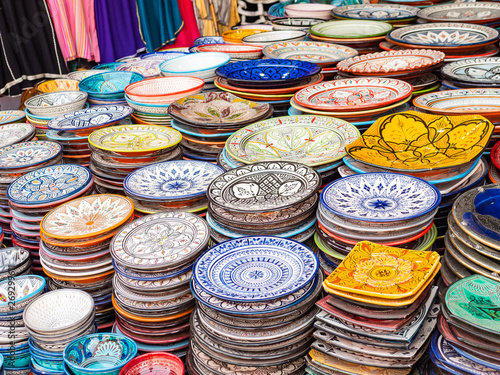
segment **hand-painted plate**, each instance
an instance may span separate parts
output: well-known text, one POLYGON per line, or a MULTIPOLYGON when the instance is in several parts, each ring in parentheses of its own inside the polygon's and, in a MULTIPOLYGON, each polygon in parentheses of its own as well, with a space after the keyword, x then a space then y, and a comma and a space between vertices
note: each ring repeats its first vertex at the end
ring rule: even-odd
POLYGON ((155 164, 138 169, 127 176, 123 183, 125 191, 135 197, 157 200, 170 200, 183 199, 205 195, 208 187, 213 179, 224 172, 222 168, 209 162, 197 161, 183 161, 171 161, 155 164))
POLYGON ((0 111, 0 124, 6 124, 18 122, 25 118, 26 116, 24 111, 12 110, 7 110, 5 111, 0 111))
POLYGON ((306 286, 315 276, 319 266, 318 260, 315 254, 305 246, 297 242, 277 237, 263 236, 253 236, 227 241, 211 248, 200 257, 193 268, 193 278, 201 288, 211 295, 228 301, 260 302, 287 296, 306 286))
POLYGON ((333 15, 340 18, 363 20, 386 21, 386 22, 407 20, 416 17, 418 12, 418 8, 413 6, 393 4, 356 4, 352 5, 340 6, 332 10, 333 15))
POLYGON ((345 146, 359 137, 359 132, 356 127, 346 121, 334 118, 321 116, 289 116, 287 117, 279 117, 252 124, 234 133, 226 142, 226 150, 231 157, 247 164, 263 161, 291 161, 313 166, 325 164, 341 159, 345 154, 345 146))
POLYGON ((16 204, 25 205, 37 205, 60 201, 73 195, 88 186, 92 178, 90 171, 86 168, 79 165, 69 164, 65 164, 41 168, 26 174, 14 181, 9 187, 7 191, 7 196, 9 200, 16 204))
POLYGON ((18 169, 42 164, 59 156, 62 152, 62 147, 59 143, 44 141, 32 141, 28 142, 18 143, 13 145, 4 147, 0 149, 0 169, 18 169))
POLYGON ((385 35, 393 29, 393 26, 385 22, 360 20, 342 20, 340 21, 336 20, 322 23, 311 26, 310 31, 313 34, 322 37, 344 39, 350 39, 355 38, 360 39, 385 35))
POLYGON ((411 176, 388 173, 366 173, 345 177, 331 183, 323 189, 320 196, 321 204, 330 211, 339 216, 351 219, 374 222, 388 222, 411 219, 424 215, 433 210, 439 205, 441 198, 439 191, 433 186, 427 182, 411 176))
POLYGON ((126 267, 149 270, 173 268, 188 262, 205 250, 209 239, 209 228, 205 220, 196 215, 183 212, 170 212, 148 215, 134 221, 122 229, 113 239, 110 245, 110 251, 115 261, 126 267))
POLYGON ((442 75, 452 80, 485 84, 500 84, 500 57, 487 57, 485 58, 478 58, 455 61, 447 64, 441 68, 442 75))
POLYGON ((10 124, 0 125, 0 147, 3 147, 11 145, 22 142, 31 138, 35 133, 35 128, 32 124, 28 123, 12 123, 10 124))
POLYGON ((160 70, 159 65, 165 61, 164 59, 142 59, 142 60, 130 62, 119 66, 115 71, 128 71, 138 73, 142 75, 143 77, 148 78, 154 77, 160 75, 160 70))
POLYGON ((102 127, 106 125, 116 123, 129 116, 133 113, 133 109, 126 106, 100 106, 96 107, 72 112, 50 120, 47 126, 49 129, 58 130, 64 130, 68 131, 86 129, 97 127, 102 127))
POLYGON ((355 78, 351 79, 344 79, 325 82, 309 86, 299 91, 293 96, 296 103, 304 107, 327 111, 354 111, 378 108, 386 106, 402 100, 410 96, 413 90, 412 86, 406 82, 394 79, 386 78, 355 78))
POLYGON ((479 23, 483 24, 500 19, 500 4, 493 2, 478 2, 473 4, 461 3, 449 3, 436 5, 422 9, 418 13, 418 17, 433 22, 452 22, 475 23, 479 23))

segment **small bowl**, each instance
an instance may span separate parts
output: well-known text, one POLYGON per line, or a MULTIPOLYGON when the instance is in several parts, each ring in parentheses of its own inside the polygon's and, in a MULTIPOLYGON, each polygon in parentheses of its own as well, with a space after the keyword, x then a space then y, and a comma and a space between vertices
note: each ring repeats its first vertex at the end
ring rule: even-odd
POLYGON ((202 54, 192 54, 165 61, 160 66, 162 76, 187 76, 196 77, 208 81, 213 81, 215 78, 215 70, 219 67, 224 65, 230 61, 231 56, 227 54, 218 52, 207 52, 202 54))
POLYGON ((177 356, 173 354, 162 352, 154 352, 141 355, 133 359, 122 368, 120 375, 132 375, 141 374, 147 369, 149 373, 159 373, 173 375, 183 375, 185 372, 185 368, 181 359, 177 356))
POLYGON ((7 279, 0 283, 0 294, 1 298, 0 305, 0 312, 5 313, 18 311, 24 309, 27 305, 44 292, 46 282, 43 277, 35 275, 26 275, 24 276, 18 276, 11 279, 7 279), (15 299, 12 299, 11 292, 15 292, 15 299))
POLYGON ((75 375, 93 375, 95 374, 118 375, 123 367, 137 355, 137 346, 133 340, 123 335, 107 333, 83 336, 77 339, 68 344, 64 351, 63 356, 64 362, 75 375))
POLYGON ((33 114, 37 116, 58 116, 73 111, 78 110, 83 108, 87 99, 87 93, 76 91, 61 91, 57 92, 38 95, 28 99, 24 103, 26 108, 33 114))
POLYGON ((304 41, 307 35, 307 31, 297 30, 284 30, 280 31, 273 31, 260 34, 255 34, 247 36, 242 39, 243 44, 264 47, 271 44, 286 42, 304 41))
POLYGON ((294 4, 290 4, 285 6, 285 12, 287 16, 293 18, 297 17, 302 18, 315 18, 324 20, 328 20, 334 18, 331 12, 335 7, 334 5, 313 3, 296 3, 294 4))
POLYGON ((133 72, 122 72, 112 71, 110 72, 102 73, 92 76, 86 78, 81 81, 78 86, 80 90, 88 93, 90 97, 103 99, 122 98, 124 97, 124 91, 127 86, 138 81, 141 81, 145 78, 140 74, 133 72))

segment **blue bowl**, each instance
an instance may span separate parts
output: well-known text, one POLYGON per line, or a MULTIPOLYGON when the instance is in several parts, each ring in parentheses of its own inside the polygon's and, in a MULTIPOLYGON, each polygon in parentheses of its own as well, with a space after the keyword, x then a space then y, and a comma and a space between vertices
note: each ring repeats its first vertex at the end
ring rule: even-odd
POLYGON ((63 370, 63 365, 64 363, 62 358, 56 359, 58 358, 43 358, 32 355, 32 361, 34 361, 34 364, 37 365, 46 370, 58 372, 62 372, 63 370))
POLYGON ((123 335, 106 333, 83 336, 73 341, 66 346, 63 354, 64 362, 75 375, 92 375, 96 374, 105 375, 118 375, 122 367, 137 355, 137 346, 133 340, 123 335))
POLYGON ((23 368, 29 366, 29 365, 31 361, 31 354, 29 350, 30 349, 17 352, 19 351, 13 351, 14 355, 4 354, 3 357, 4 365, 5 367, 14 368, 23 368))
POLYGON ((92 70, 108 70, 113 71, 121 65, 125 64, 125 62, 113 62, 109 63, 106 63, 98 65, 92 68, 92 70))
POLYGON ((56 358, 60 358, 62 360, 63 356, 63 352, 50 352, 40 348, 34 344, 34 343, 31 337, 30 337, 28 341, 29 348, 32 354, 32 355, 48 357, 56 358))
POLYGON ((30 365, 29 367, 33 375, 65 375, 65 372, 56 372, 50 371, 36 365, 37 364, 30 363, 30 365))
POLYGON ((110 99, 115 99, 124 98, 125 92, 125 87, 132 83, 133 83, 143 80, 144 78, 141 74, 133 72, 123 71, 118 72, 114 71, 101 73, 86 78, 79 82, 79 88, 80 90, 88 93, 89 98, 110 99))
MULTIPOLYGON (((9 355, 11 351, 14 352, 22 351, 28 348, 28 343, 23 343, 17 346, 11 347, 4 349, 0 349, 0 355, 9 355)), ((0 361, 0 364, 3 364, 3 356, 0 361)))
POLYGON ((194 46, 210 44, 225 44, 225 42, 223 38, 219 36, 207 36, 205 37, 200 37, 194 40, 193 45, 194 43, 194 46))

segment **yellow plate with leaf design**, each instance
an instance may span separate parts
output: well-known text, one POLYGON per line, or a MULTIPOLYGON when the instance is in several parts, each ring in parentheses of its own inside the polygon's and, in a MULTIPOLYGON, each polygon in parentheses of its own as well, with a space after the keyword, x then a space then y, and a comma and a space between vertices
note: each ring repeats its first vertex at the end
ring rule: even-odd
POLYGON ((398 299, 410 297, 417 293, 431 276, 439 264, 440 257, 437 252, 411 250, 386 246, 367 241, 363 241, 356 244, 349 254, 324 282, 324 286, 334 290, 340 290, 353 293, 390 299, 398 299))
POLYGON ((346 148, 347 153, 355 159, 366 164, 395 170, 406 171, 411 170, 415 172, 457 166, 471 161, 479 157, 487 145, 494 128, 493 124, 486 118, 478 115, 456 116, 442 116, 409 111, 386 116, 379 119, 360 137, 346 148))

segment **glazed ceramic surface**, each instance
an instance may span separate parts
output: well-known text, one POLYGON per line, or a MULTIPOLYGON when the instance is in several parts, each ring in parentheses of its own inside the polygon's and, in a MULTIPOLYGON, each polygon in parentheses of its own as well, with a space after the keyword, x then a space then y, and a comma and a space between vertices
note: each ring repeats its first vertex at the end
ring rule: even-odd
POLYGON ((203 54, 191 54, 165 61, 160 65, 160 69, 163 75, 177 74, 178 75, 192 75, 197 76, 196 72, 212 71, 221 66, 229 62, 231 58, 228 54, 217 52, 208 52, 203 54))
POLYGON ((41 168, 26 174, 14 181, 9 187, 7 191, 7 198, 16 204, 25 205, 34 205, 60 201, 67 198, 88 186, 91 180, 92 176, 88 169, 79 165, 69 164, 63 164, 41 168))
POLYGON ((345 218, 358 220, 378 222, 386 222, 404 220, 421 216, 433 210, 439 205, 441 198, 439 191, 428 183, 420 179, 410 176, 388 173, 368 173, 345 177, 331 183, 324 188, 320 196, 321 202, 325 208, 337 215, 345 218))
POLYGON ((387 22, 411 19, 417 16, 418 8, 406 5, 388 4, 356 4, 354 5, 338 6, 331 11, 337 18, 359 19, 368 20, 387 21, 387 22))
POLYGON ((163 52, 158 52, 146 53, 139 58, 144 59, 163 60, 167 60, 178 57, 183 56, 187 54, 187 52, 170 52, 167 51, 163 52))
POLYGON ((72 72, 68 73, 68 78, 75 80, 80 81, 90 76, 106 72, 106 70, 90 69, 92 70, 79 70, 72 72))
POLYGON ((486 23, 489 21, 500 19, 500 5, 493 2, 486 2, 482 3, 468 4, 459 3, 441 4, 422 9, 418 13, 418 17, 435 22, 443 22, 486 23))
POLYGON ((36 275, 27 275, 23 276, 11 277, 0 283, 0 312, 3 313, 13 312, 22 309, 36 297, 38 297, 43 292, 46 283, 44 278, 36 275))
POLYGON ((384 35, 393 29, 393 26, 385 22, 376 21, 354 20, 343 20, 341 21, 331 21, 314 25, 310 27, 310 32, 315 35, 322 37, 340 39, 344 39, 355 38, 359 39, 384 35))
POLYGON ((39 141, 18 143, 13 145, 4 147, 0 149, 0 169, 18 169, 41 164, 55 158, 61 154, 62 150, 61 145, 55 142, 39 141))
POLYGON ((138 73, 145 77, 145 78, 149 78, 154 77, 160 75, 160 70, 159 65, 165 61, 164 59, 155 59, 152 58, 148 59, 144 59, 137 61, 130 62, 119 66, 115 71, 128 71, 138 73))
POLYGON ((262 47, 258 46, 252 46, 241 44, 211 44, 207 45, 201 45, 196 48, 196 52, 218 52, 225 53, 231 56, 232 59, 256 59, 262 57, 262 47))
POLYGON ((146 375, 152 372, 158 375, 181 375, 185 373, 184 365, 181 359, 174 354, 166 353, 148 353, 137 357, 132 360, 125 365, 122 370, 123 374, 121 375, 146 375))
POLYGON ((132 108, 124 106, 101 106, 92 108, 76 111, 55 118, 49 121, 47 125, 49 129, 58 130, 79 130, 97 127, 101 127, 110 124, 116 123, 131 115, 133 111, 132 108))
POLYGON ((444 76, 453 80, 478 83, 483 84, 500 84, 500 58, 496 57, 489 57, 483 58, 468 59, 456 61, 450 63, 441 68, 441 72, 444 76))
POLYGON ((79 91, 78 87, 79 81, 72 79, 57 79, 53 80, 49 80, 41 83, 36 86, 37 90, 42 93, 48 93, 60 91, 79 91))
POLYGON ((289 4, 285 6, 285 12, 288 17, 303 17, 318 18, 322 19, 327 20, 332 18, 331 12, 335 5, 326 4, 312 3, 297 3, 295 4, 289 4))
POLYGON ((15 123, 11 124, 0 125, 0 147, 3 147, 19 143, 26 140, 34 134, 35 128, 32 124, 26 123, 15 123))
POLYGON ((290 116, 288 117, 278 117, 250 125, 234 133, 226 142, 226 151, 234 158, 247 164, 262 161, 290 161, 299 162, 310 166, 326 164, 342 158, 345 153, 345 146, 356 139, 359 135, 357 128, 346 121, 322 116, 290 116))
POLYGON ((243 212, 271 212, 295 205, 308 199, 318 191, 321 181, 320 175, 311 168, 299 164, 286 162, 263 162, 240 167, 227 172, 215 178, 208 188, 207 196, 213 203, 225 209, 243 212))
POLYGON ((195 46, 200 45, 215 44, 224 43, 224 39, 222 37, 218 36, 206 36, 208 37, 204 37, 196 38, 193 43, 195 46))
POLYGON ((301 41, 306 38, 307 32, 299 30, 281 30, 279 31, 269 31, 264 33, 254 34, 245 37, 241 40, 245 44, 255 45, 259 46, 264 47, 270 44, 284 42, 290 42, 301 41))
POLYGON ((16 268, 21 267, 27 262, 30 256, 28 251, 20 247, 10 247, 6 248, 0 249, 0 272, 4 273, 10 270, 15 270, 16 268))
POLYGON ((182 97, 200 92, 205 83, 203 80, 195 77, 159 77, 141 81, 130 85, 124 90, 130 99, 146 103, 151 103, 168 104, 182 97))
POLYGON ((126 191, 134 196, 148 199, 165 200, 179 199, 199 196, 204 195, 208 186, 213 179, 224 172, 222 168, 216 165, 206 162, 200 161, 170 161, 156 164, 141 168, 128 175, 124 182, 124 187, 126 191))
POLYGON ((102 97, 104 98, 108 96, 101 94, 116 94, 124 91, 125 87, 132 83, 143 80, 144 78, 141 74, 130 72, 119 72, 114 71, 110 72, 107 72, 91 76, 81 80, 78 86, 80 90, 88 93, 92 96, 102 97))
POLYGON ((51 116, 53 117, 83 108, 87 99, 87 94, 83 92, 69 91, 59 91, 59 92, 37 95, 25 101, 25 105, 32 114, 42 116, 51 116))
POLYGON ((202 289, 211 295, 232 301, 254 302, 265 301, 286 296, 302 288, 313 279, 319 266, 317 256, 306 247, 298 242, 276 237, 254 236, 224 242, 213 247, 203 254, 198 260, 193 269, 193 277, 202 289))
POLYGON ((17 122, 25 118, 25 114, 23 111, 13 110, 6 110, 4 111, 0 111, 0 124, 7 124, 17 122))
POLYGON ((40 225, 42 232, 50 237, 64 239, 71 239, 91 237, 100 234, 105 233, 123 224, 128 221, 133 213, 133 205, 131 201, 123 196, 108 194, 86 196, 70 201, 59 206, 46 215, 40 225))
POLYGON ((494 126, 484 117, 475 115, 450 117, 427 114, 412 111, 381 117, 358 139, 346 147, 346 152, 355 159, 367 164, 402 171, 406 170, 419 171, 456 166, 472 161, 481 155, 488 142, 494 126))

